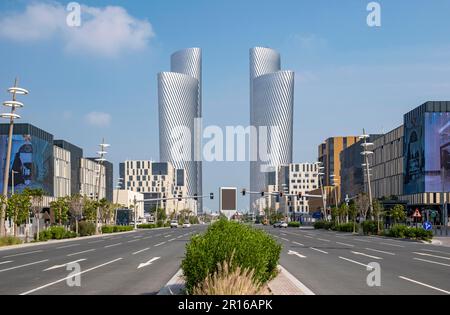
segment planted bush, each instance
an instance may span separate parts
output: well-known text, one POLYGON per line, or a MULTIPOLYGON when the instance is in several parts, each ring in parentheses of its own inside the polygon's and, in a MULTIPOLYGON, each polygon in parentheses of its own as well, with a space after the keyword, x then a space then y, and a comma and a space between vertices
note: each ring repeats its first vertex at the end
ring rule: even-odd
POLYGON ((433 232, 431 231, 427 231, 422 228, 410 227, 402 225, 394 225, 389 231, 384 234, 389 237, 399 238, 403 238, 416 239, 428 241, 432 239, 433 237, 433 232))
POLYGON ((320 220, 322 221, 316 221, 314 224, 314 228, 317 229, 322 229, 329 230, 333 228, 334 224, 332 222, 324 221, 320 220))
POLYGON ((0 240, 0 247, 4 246, 8 246, 22 244, 22 240, 16 237, 10 236, 6 236, 8 237, 1 237, 0 240))
POLYGON ((79 221, 79 228, 78 226, 80 236, 87 236, 94 235, 96 230, 96 227, 94 223, 85 221, 81 221, 80 223, 79 221))
POLYGON ((157 225, 155 224, 140 224, 142 225, 138 225, 138 229, 150 229, 157 228, 157 225))
POLYGON ((296 221, 293 221, 288 223, 288 227, 290 227, 299 228, 300 226, 300 222, 296 221))
POLYGON ((367 221, 362 222, 363 233, 366 235, 373 235, 378 234, 378 222, 369 220, 367 221))
POLYGON ((253 280, 257 283, 264 284, 275 276, 277 272, 277 266, 281 250, 281 246, 270 236, 265 232, 247 225, 240 224, 236 222, 220 220, 210 226, 205 234, 193 236, 191 240, 186 246, 186 255, 182 262, 182 267, 186 282, 186 288, 189 293, 209 276, 211 276, 218 271, 218 265, 233 258, 231 264, 232 269, 239 267, 243 269, 251 269, 254 271, 253 280))
MULTIPOLYGON (((53 226, 39 233, 39 240, 41 241, 45 241, 54 239, 58 240, 65 239, 74 238, 78 235, 74 232, 66 230, 64 227, 58 226, 53 226)), ((36 235, 35 238, 36 240, 36 235)))
POLYGON ((131 231, 135 228, 132 226, 119 226, 115 225, 117 226, 102 226, 102 233, 105 234, 106 234, 114 233, 131 231))
MULTIPOLYGON (((352 223, 343 223, 345 224, 336 225, 334 228, 334 230, 342 232, 347 232, 351 233, 353 232, 354 224, 352 223)), ((358 232, 358 225, 356 225, 355 228, 355 232, 358 232)))

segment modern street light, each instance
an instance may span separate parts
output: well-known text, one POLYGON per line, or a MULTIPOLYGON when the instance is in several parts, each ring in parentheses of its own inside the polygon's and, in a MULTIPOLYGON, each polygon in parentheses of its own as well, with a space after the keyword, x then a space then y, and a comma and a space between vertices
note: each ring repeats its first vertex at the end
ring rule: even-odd
MULTIPOLYGON (((102 142, 99 146, 101 150, 97 152, 99 158, 96 159, 99 165, 98 191, 97 198, 98 203, 100 201, 101 188, 102 176, 102 167, 104 162, 106 161, 105 156, 108 152, 104 150, 109 147, 110 147, 110 145, 105 143, 104 138, 102 142)), ((100 226, 99 222, 100 214, 100 205, 98 204, 96 218, 96 234, 100 234, 100 229, 99 231, 100 226)))
POLYGON ((119 194, 123 184, 123 178, 118 178, 118 180, 116 188, 116 206, 114 220, 116 225, 117 223, 117 213, 119 206, 118 202, 119 198, 119 194))
POLYGON ((332 179, 334 189, 335 199, 335 203, 336 211, 338 207, 337 192, 337 180, 335 175, 333 174, 331 175, 330 176, 331 181, 332 179))
POLYGON ((10 175, 12 176, 11 179, 12 179, 11 184, 11 196, 15 195, 14 194, 14 186, 15 188, 14 182, 15 178, 15 174, 18 174, 19 172, 12 170, 11 171, 12 174, 10 175))
MULTIPOLYGON (((15 113, 16 109, 24 107, 24 104, 16 100, 16 95, 25 95, 29 94, 28 90, 18 87, 18 79, 16 78, 14 86, 8 89, 8 93, 12 93, 12 101, 7 101, 3 102, 3 106, 10 108, 10 113, 0 113, 0 118, 9 119, 9 125, 8 142, 3 181, 3 191, 2 193, 6 201, 8 197, 8 187, 10 167, 11 154, 14 120, 22 118, 17 114, 15 113)), ((6 235, 5 223, 4 219, 5 217, 6 203, 0 210, 0 237, 6 235)))
POLYGON ((365 167, 366 172, 367 176, 368 189, 369 199, 369 209, 372 216, 373 214, 372 191, 371 188, 371 178, 369 161, 368 156, 374 154, 374 152, 369 150, 369 147, 371 147, 375 144, 367 142, 367 139, 371 137, 365 133, 365 129, 363 129, 363 134, 359 138, 365 141, 361 144, 363 150, 360 155, 363 155, 365 160, 362 166, 365 167))

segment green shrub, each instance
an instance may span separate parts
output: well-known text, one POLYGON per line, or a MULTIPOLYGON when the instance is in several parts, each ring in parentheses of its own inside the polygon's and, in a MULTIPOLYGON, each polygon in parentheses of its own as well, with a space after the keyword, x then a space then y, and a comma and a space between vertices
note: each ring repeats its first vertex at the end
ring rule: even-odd
POLYGON ((94 223, 85 221, 81 221, 80 223, 79 221, 79 235, 82 236, 87 236, 94 235, 96 230, 96 227, 94 223))
MULTIPOLYGON (((341 232, 346 232, 351 233, 353 232, 354 224, 352 223, 345 223, 343 224, 335 225, 334 230, 341 232)), ((359 228, 357 224, 355 227, 355 232, 358 232, 359 228)))
MULTIPOLYGON (((58 226, 53 226, 39 233, 39 241, 46 241, 54 239, 57 240, 73 238, 77 237, 77 234, 74 232, 66 230, 64 227, 58 226)), ((35 238, 36 240, 36 236, 35 234, 35 238)))
POLYGON ((210 276, 216 272, 219 264, 225 261, 229 261, 233 255, 232 267, 251 268, 254 272, 255 281, 265 283, 276 275, 281 246, 270 236, 264 231, 245 225, 230 221, 220 220, 208 228, 207 232, 202 235, 195 235, 186 246, 186 255, 182 262, 182 267, 186 282, 186 288, 188 292, 192 292, 193 288, 210 276))
POLYGON ((314 229, 323 229, 324 227, 324 225, 325 221, 317 221, 315 222, 314 223, 314 229))
POLYGON ((288 227, 290 227, 299 228, 300 226, 300 222, 296 221, 293 221, 288 223, 288 227))
POLYGON ((152 229, 157 227, 157 225, 155 224, 140 224, 142 225, 138 225, 138 229, 152 229))
POLYGON ((390 237, 399 238, 403 238, 416 239, 430 241, 433 237, 433 232, 431 231, 427 231, 422 228, 410 227, 402 225, 394 225, 390 230, 385 233, 386 236, 390 237))
POLYGON ((378 234, 378 224, 376 221, 372 221, 369 220, 362 222, 362 226, 363 232, 365 235, 374 235, 378 234))
POLYGON ((117 226, 102 226, 102 233, 104 234, 115 233, 132 231, 135 228, 132 226, 119 226, 115 225, 117 226))
POLYGON ((8 246, 22 244, 22 240, 16 237, 11 236, 7 236, 5 237, 1 237, 0 240, 0 247, 4 246, 8 246))
POLYGON ((199 224, 199 220, 198 217, 194 216, 190 216, 192 217, 189 217, 189 223, 192 224, 199 224))

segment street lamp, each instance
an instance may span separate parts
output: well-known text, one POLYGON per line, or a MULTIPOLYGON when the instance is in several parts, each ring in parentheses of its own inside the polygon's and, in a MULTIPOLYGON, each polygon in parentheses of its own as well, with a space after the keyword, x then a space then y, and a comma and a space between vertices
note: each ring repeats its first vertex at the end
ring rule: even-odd
POLYGON ((372 143, 367 142, 367 139, 371 137, 370 136, 366 134, 364 128, 363 130, 363 135, 362 135, 358 138, 364 141, 361 145, 363 149, 362 153, 360 154, 364 156, 364 162, 362 165, 363 169, 365 167, 366 172, 367 176, 368 189, 369 199, 369 209, 372 216, 373 214, 372 194, 371 185, 371 178, 369 161, 368 156, 374 154, 374 152, 369 150, 369 147, 371 147, 375 145, 372 143))
POLYGON ((18 174, 19 172, 12 170, 11 171, 12 175, 11 180, 12 178, 11 187, 11 196, 14 195, 14 186, 15 188, 14 182, 15 178, 15 174, 18 174))
MULTIPOLYGON (((8 89, 8 93, 12 93, 12 101, 7 101, 3 102, 3 106, 10 108, 10 113, 0 113, 0 118, 8 119, 9 123, 8 144, 5 165, 3 183, 3 191, 2 193, 6 201, 8 197, 8 188, 10 165, 12 144, 13 130, 14 120, 22 118, 17 114, 15 113, 16 109, 24 107, 24 104, 16 100, 16 95, 25 95, 29 94, 28 90, 17 87, 18 79, 16 78, 14 86, 8 89)), ((4 215, 6 208, 6 203, 2 207, 0 211, 0 236, 4 236, 6 233, 4 222, 4 215)))
MULTIPOLYGON (((98 203, 100 201, 101 187, 102 172, 102 168, 103 164, 106 160, 104 156, 109 152, 105 151, 105 149, 111 146, 109 144, 105 144, 104 139, 103 139, 102 143, 99 145, 100 149, 97 153, 99 157, 95 160, 98 162, 99 166, 98 190, 97 199, 98 203)), ((96 216, 96 234, 100 234, 99 227, 100 209, 100 205, 98 204, 96 216)))
POLYGON ((330 178, 333 183, 335 198, 335 203, 336 211, 338 207, 337 192, 337 180, 335 175, 333 173, 331 176, 330 174, 330 178))

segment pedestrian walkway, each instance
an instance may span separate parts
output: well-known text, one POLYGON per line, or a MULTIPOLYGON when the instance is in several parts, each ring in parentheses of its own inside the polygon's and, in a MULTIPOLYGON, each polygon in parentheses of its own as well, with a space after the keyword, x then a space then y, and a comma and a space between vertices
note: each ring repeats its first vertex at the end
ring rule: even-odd
POLYGON ((446 237, 434 237, 432 243, 434 245, 438 245, 443 246, 450 247, 450 236, 446 237))

